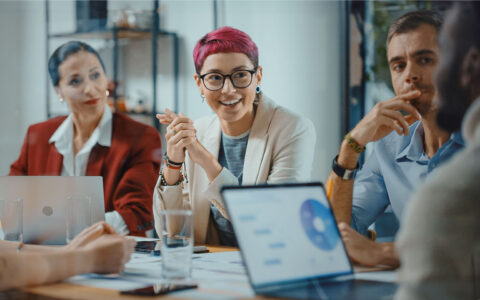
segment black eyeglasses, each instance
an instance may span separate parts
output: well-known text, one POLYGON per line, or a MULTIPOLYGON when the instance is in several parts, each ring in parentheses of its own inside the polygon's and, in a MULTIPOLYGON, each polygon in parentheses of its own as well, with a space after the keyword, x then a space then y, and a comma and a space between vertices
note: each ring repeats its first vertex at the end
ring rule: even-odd
POLYGON ((242 70, 236 71, 230 74, 222 74, 217 72, 213 72, 201 75, 200 78, 207 89, 211 91, 216 91, 222 89, 224 85, 226 78, 228 77, 235 88, 244 88, 249 87, 251 83, 253 78, 253 74, 256 74, 257 68, 253 70, 242 70))

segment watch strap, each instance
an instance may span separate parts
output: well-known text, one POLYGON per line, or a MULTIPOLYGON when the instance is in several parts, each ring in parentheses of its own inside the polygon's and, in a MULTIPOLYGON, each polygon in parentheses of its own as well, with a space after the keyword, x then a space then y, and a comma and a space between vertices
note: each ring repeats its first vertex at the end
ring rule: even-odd
POLYGON ((358 161, 356 168, 352 170, 353 169, 347 169, 339 165, 337 161, 338 157, 338 155, 333 159, 332 164, 332 169, 335 174, 345 180, 353 180, 358 170, 359 166, 358 161))

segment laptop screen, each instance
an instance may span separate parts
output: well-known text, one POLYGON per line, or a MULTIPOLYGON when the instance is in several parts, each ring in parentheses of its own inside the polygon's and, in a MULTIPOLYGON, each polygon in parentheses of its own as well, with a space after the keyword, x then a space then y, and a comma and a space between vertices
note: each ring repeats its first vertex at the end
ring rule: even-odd
POLYGON ((299 280, 339 275, 352 273, 352 269, 338 231, 333 215, 321 184, 316 182, 307 184, 226 187, 222 191, 241 251, 249 273, 251 282, 254 287, 299 280))

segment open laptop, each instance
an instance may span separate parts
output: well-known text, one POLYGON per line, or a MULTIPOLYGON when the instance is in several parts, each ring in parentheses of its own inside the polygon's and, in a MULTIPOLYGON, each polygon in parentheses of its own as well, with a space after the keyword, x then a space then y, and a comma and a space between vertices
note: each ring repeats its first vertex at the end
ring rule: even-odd
POLYGON ((300 299, 369 299, 393 296, 396 289, 395 283, 360 280, 353 279, 353 269, 340 236, 335 219, 321 183, 292 184, 224 187, 221 192, 228 211, 248 274, 250 283, 256 294, 273 297, 300 299))
POLYGON ((91 196, 92 224, 98 221, 105 220, 105 214, 103 188, 103 179, 99 176, 0 176, 0 199, 14 199, 19 198, 23 199, 23 241, 27 243, 53 245, 62 245, 66 244, 66 227, 65 218, 67 198, 71 196, 82 196, 86 195, 91 196))

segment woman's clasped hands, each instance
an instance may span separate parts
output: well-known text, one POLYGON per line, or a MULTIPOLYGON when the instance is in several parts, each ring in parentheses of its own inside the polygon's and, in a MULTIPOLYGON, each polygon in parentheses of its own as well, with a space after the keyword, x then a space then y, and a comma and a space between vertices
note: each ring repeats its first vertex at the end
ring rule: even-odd
MULTIPOLYGON (((168 109, 164 109, 165 114, 157 114, 157 118, 160 122, 162 124, 168 125, 165 136, 167 144, 167 155, 169 160, 176 163, 183 163, 185 160, 186 151, 188 151, 189 158, 195 163, 200 165, 206 172, 211 182, 221 172, 222 168, 215 157, 199 142, 196 135, 197 133, 193 121, 182 113, 176 114, 168 109)), ((178 179, 178 172, 174 175, 171 169, 167 168, 167 170, 164 174, 167 183, 172 184, 178 179)))
POLYGON ((157 118, 160 122, 162 124, 168 125, 165 137, 167 144, 167 151, 169 159, 172 161, 180 163, 184 162, 185 158, 185 150, 190 150, 195 146, 196 138, 196 131, 194 127, 193 121, 182 113, 177 114, 165 108, 165 114, 157 114, 157 118))

